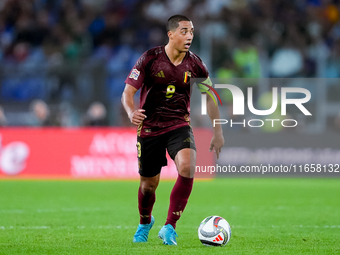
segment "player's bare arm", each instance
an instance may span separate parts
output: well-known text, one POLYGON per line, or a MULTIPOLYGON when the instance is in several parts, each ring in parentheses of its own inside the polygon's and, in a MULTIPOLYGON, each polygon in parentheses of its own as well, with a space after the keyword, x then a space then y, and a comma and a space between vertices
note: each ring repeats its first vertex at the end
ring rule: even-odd
MULTIPOLYGON (((220 153, 225 141, 224 142, 223 132, 220 124, 215 124, 215 127, 213 127, 213 136, 210 145, 210 151, 214 150, 218 159, 220 153)), ((207 112, 212 122, 212 124, 214 119, 220 119, 220 116, 218 106, 216 105, 211 97, 207 97, 207 112)))
POLYGON ((145 113, 144 115, 145 110, 143 109, 139 109, 135 110, 134 97, 134 96, 138 90, 132 86, 128 84, 127 83, 123 92, 121 100, 124 108, 132 124, 139 126, 146 117, 145 113))

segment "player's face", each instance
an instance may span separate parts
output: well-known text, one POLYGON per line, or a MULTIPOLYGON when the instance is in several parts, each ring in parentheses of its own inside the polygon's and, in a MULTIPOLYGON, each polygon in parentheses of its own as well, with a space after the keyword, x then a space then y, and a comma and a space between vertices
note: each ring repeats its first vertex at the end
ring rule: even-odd
POLYGON ((194 33, 194 29, 193 25, 191 21, 181 21, 180 20, 179 25, 175 31, 171 32, 170 39, 172 39, 175 47, 178 51, 182 52, 184 51, 188 51, 191 45, 193 39, 194 33))

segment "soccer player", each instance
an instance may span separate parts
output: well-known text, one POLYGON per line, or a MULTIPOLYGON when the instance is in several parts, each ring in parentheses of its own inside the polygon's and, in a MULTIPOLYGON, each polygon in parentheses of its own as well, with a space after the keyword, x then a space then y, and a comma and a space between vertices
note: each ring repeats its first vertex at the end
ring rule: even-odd
MULTIPOLYGON (((170 196, 170 204, 165 224, 159 232, 158 237, 162 239, 165 245, 177 245, 175 228, 177 222, 184 210, 192 189, 196 160, 196 151, 193 133, 189 124, 190 96, 190 78, 208 78, 208 70, 200 58, 189 50, 194 34, 193 24, 187 17, 180 15, 174 15, 168 19, 167 26, 169 41, 165 46, 156 47, 145 52, 136 63, 125 82, 126 84, 122 97, 122 103, 132 124, 138 126, 137 146, 140 180, 140 185, 138 193, 138 205, 140 217, 140 222, 132 242, 146 242, 150 231, 155 221, 151 213, 155 202, 155 191, 159 183, 161 168, 167 164, 166 149, 174 162, 178 172, 178 176, 170 196), (136 110, 134 104, 134 95, 140 88, 140 108, 136 110)), ((210 147, 210 151, 214 149, 218 159, 224 140, 221 125, 215 125, 210 147)), ((207 97, 207 111, 211 120, 220 118, 218 108, 210 97, 207 97)))

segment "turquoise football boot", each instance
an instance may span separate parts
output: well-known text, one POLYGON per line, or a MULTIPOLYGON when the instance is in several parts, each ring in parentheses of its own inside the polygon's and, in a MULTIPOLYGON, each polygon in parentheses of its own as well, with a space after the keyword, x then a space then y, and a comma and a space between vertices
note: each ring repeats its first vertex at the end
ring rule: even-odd
POLYGON ((133 242, 137 243, 140 242, 147 242, 148 238, 149 232, 154 224, 155 220, 153 216, 151 216, 151 222, 148 224, 139 224, 136 232, 133 239, 133 242))
POLYGON ((177 232, 176 234, 175 230, 171 224, 166 224, 168 225, 163 226, 159 232, 158 235, 159 238, 163 240, 163 244, 168 245, 177 245, 176 238, 177 236, 178 238, 177 232))

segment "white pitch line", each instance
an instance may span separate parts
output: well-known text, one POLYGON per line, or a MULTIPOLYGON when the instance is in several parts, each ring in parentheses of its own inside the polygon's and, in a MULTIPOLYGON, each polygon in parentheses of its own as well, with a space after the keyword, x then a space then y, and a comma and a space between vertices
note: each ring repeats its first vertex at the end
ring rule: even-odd
POLYGON ((0 214, 13 214, 32 213, 56 213, 65 212, 63 213, 72 212, 94 212, 108 210, 113 209, 111 208, 102 208, 96 207, 92 208, 88 208, 84 207, 86 208, 70 208, 50 209, 46 209, 42 208, 34 210, 13 209, 4 209, 0 210, 0 214))
MULTIPOLYGON (((117 225, 119 226, 111 225, 100 225, 98 226, 72 226, 68 227, 64 226, 57 227, 45 226, 0 226, 0 230, 4 230, 23 229, 70 229, 74 228, 83 229, 133 229, 137 228, 137 224, 136 226, 123 226, 117 225)), ((323 228, 327 229, 330 228, 334 228, 332 229, 339 228, 340 230, 340 225, 301 225, 285 226, 281 226, 271 225, 273 226, 269 226, 271 228, 287 228, 291 227, 296 228, 323 228)), ((269 227, 268 226, 245 226, 237 225, 233 226, 232 224, 231 228, 233 229, 246 228, 268 228, 269 227)), ((187 229, 197 229, 197 227, 184 227, 187 229)), ((159 229, 163 226, 159 225, 154 228, 159 229)))
POLYGON ((0 210, 0 214, 4 213, 2 214, 10 213, 8 214, 19 213, 17 214, 22 213, 26 212, 25 211, 20 209, 7 209, 9 210, 4 209, 2 210, 0 210))

